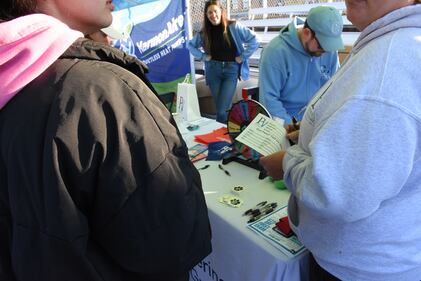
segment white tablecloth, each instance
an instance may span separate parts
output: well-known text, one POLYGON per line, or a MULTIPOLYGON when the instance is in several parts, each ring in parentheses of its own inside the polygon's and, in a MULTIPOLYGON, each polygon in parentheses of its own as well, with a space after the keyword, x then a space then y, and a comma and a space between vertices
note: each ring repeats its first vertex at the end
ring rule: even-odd
MULTIPOLYGON (((195 166, 199 168, 209 163, 209 168, 200 171, 212 229, 212 240, 213 252, 193 269, 190 276, 191 281, 286 281, 308 281, 308 255, 307 251, 293 258, 289 258, 263 238, 251 230, 247 228, 246 224, 248 217, 241 215, 247 210, 254 207, 258 203, 264 201, 277 202, 279 207, 286 205, 289 195, 289 191, 276 189, 268 178, 262 180, 258 179, 258 171, 234 162, 224 165, 224 168, 230 172, 231 176, 226 175, 218 166, 222 161, 206 161, 202 160, 195 163, 195 166), (225 194, 229 194, 233 186, 241 186, 245 188, 239 196, 244 202, 242 206, 238 208, 230 207, 219 202, 218 198, 225 194)), ((199 124, 199 130, 191 132, 186 130, 187 124, 180 123, 179 128, 189 147, 194 144, 194 135, 207 133, 224 125, 211 120, 203 119, 198 121, 188 123, 199 124)))

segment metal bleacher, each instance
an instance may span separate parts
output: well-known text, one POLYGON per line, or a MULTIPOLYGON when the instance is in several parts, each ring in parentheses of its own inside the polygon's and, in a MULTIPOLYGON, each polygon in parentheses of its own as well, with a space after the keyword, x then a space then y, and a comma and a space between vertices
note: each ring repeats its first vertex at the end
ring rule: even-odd
MULTIPOLYGON (((351 22, 347 18, 345 14, 346 10, 345 1, 340 2, 312 3, 307 3, 296 5, 285 5, 270 7, 266 7, 250 8, 247 13, 247 17, 245 20, 243 12, 243 18, 236 20, 241 24, 254 30, 261 40, 261 46, 250 59, 250 65, 258 68, 258 64, 262 48, 272 39, 279 34, 280 29, 289 24, 295 16, 302 18, 304 21, 310 9, 319 6, 330 6, 336 8, 342 15, 344 26, 343 38, 347 49, 341 52, 346 54, 359 36, 359 32, 355 31, 351 22)), ((237 17, 234 13, 233 17, 237 17)))
POLYGON ((251 28, 260 27, 264 27, 266 32, 269 27, 282 27, 287 25, 291 21, 294 16, 299 16, 304 18, 312 8, 319 6, 330 6, 336 8, 342 14, 344 25, 353 25, 346 17, 344 12, 346 8, 344 2, 333 2, 331 3, 318 3, 295 5, 290 5, 270 7, 253 8, 248 10, 248 19, 244 20, 238 20, 243 25, 251 28), (257 19, 260 15, 262 18, 257 19))
MULTIPOLYGON (((342 35, 346 48, 345 50, 340 50, 339 55, 341 62, 347 56, 352 46, 358 37, 359 33, 345 15, 346 9, 344 1, 330 0, 266 0, 260 1, 254 0, 250 0, 251 5, 236 12, 230 12, 230 18, 251 29, 258 35, 261 45, 251 57, 249 61, 250 67, 250 80, 244 81, 240 81, 237 90, 237 99, 241 98, 241 89, 244 89, 251 96, 256 98, 258 78, 259 76, 259 62, 261 53, 263 49, 273 38, 277 36, 282 28, 286 26, 292 21, 294 17, 299 17, 305 19, 311 8, 322 5, 337 8, 342 15, 344 26, 342 35)), ((198 92, 205 92, 206 87, 201 87, 203 71, 203 62, 195 61, 196 76, 198 88, 198 92)), ((201 93, 201 95, 210 95, 209 93, 205 94, 201 93)))

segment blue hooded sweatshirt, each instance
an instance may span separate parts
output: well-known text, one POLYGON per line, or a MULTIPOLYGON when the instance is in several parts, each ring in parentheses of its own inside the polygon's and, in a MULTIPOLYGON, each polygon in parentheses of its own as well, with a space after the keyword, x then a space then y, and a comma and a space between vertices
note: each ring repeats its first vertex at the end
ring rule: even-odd
POLYGON ((313 96, 337 70, 339 66, 338 56, 337 52, 327 52, 319 57, 312 56, 305 51, 298 37, 297 30, 297 25, 305 23, 301 19, 295 18, 287 27, 282 30, 279 35, 271 40, 269 44, 265 47, 261 56, 259 71, 259 91, 260 99, 273 117, 277 117, 285 120, 285 123, 291 123, 292 115, 301 120, 304 111, 302 110, 313 96))

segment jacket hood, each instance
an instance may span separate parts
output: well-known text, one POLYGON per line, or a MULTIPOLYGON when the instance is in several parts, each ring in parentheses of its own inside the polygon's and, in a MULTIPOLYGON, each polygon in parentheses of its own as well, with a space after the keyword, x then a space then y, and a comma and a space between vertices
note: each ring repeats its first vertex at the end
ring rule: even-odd
POLYGON ((66 25, 58 20, 50 16, 42 14, 34 14, 21 17, 0 24, 0 109, 4 107, 20 90, 36 78, 58 59, 71 44, 79 37, 83 37, 82 33, 71 29, 66 25))
POLYGON ((355 43, 351 53, 356 53, 363 47, 371 41, 387 33, 394 31, 398 29, 407 28, 421 28, 421 4, 417 4, 404 7, 393 11, 372 23, 363 30, 355 43))
POLYGON ((297 31, 298 26, 302 25, 304 24, 304 20, 298 17, 295 17, 292 22, 289 23, 285 28, 281 30, 279 36, 290 46, 296 50, 302 53, 310 56, 304 49, 300 40, 299 39, 297 31))

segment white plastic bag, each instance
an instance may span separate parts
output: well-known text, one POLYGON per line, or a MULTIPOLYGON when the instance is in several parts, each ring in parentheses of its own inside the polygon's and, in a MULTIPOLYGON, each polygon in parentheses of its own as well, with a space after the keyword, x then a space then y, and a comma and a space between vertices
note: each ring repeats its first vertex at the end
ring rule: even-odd
POLYGON ((196 120, 201 118, 198 100, 198 97, 195 85, 189 83, 190 78, 188 74, 182 83, 179 83, 177 87, 176 111, 183 120, 188 122, 196 120))

